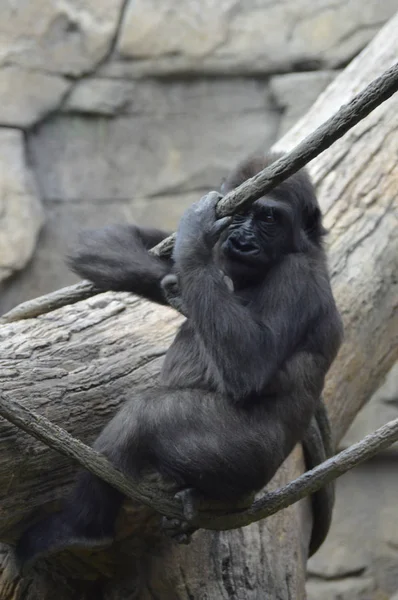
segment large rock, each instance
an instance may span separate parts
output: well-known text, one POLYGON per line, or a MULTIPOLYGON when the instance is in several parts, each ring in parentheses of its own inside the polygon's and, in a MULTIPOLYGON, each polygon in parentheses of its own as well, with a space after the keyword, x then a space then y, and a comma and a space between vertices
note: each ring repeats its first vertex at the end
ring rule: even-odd
MULTIPOLYGON (((377 573, 378 577, 378 587, 386 596, 380 595, 381 598, 385 597, 390 598, 390 596, 398 590, 398 550, 396 546, 392 548, 383 545, 374 560, 374 569, 377 573)), ((393 526, 397 521, 397 514, 396 509, 389 515, 390 519, 386 526, 390 524, 393 526)))
MULTIPOLYGON (((28 147, 44 199, 63 200, 136 199, 211 189, 218 185, 232 165, 255 148, 267 149, 274 140, 279 122, 279 115, 269 97, 267 83, 239 79, 230 81, 199 81, 171 84, 153 83, 125 89, 122 115, 112 119, 106 118, 93 119, 78 115, 56 116, 34 131, 28 138, 28 147)), ((89 105, 86 85, 86 94, 71 96, 71 110, 88 109, 89 105)), ((105 104, 91 92, 92 107, 105 104)), ((113 93, 104 89, 106 105, 113 93)), ((118 110, 112 106, 109 111, 118 110)))
POLYGON ((307 600, 376 600, 374 581, 370 578, 349 578, 337 581, 330 581, 326 582, 320 581, 309 581, 306 589, 307 593, 307 600))
POLYGON ((398 588, 398 527, 397 510, 398 482, 396 461, 378 456, 344 475, 337 480, 336 502, 331 529, 325 542, 320 549, 308 562, 308 600, 365 600, 388 599, 398 588))
MULTIPOLYGON (((258 113, 261 118, 261 111, 268 121, 278 120, 278 110, 266 83, 252 79, 226 79, 222 80, 198 78, 182 81, 142 80, 118 80, 110 78, 89 77, 77 82, 62 107, 63 112, 92 114, 110 116, 121 114, 139 116, 146 115, 157 119, 170 117, 191 116, 193 120, 211 118, 211 114, 222 119, 234 118, 235 113, 243 112, 258 113)), ((233 130, 227 121, 226 128, 228 134, 233 135, 233 130)), ((179 123, 173 123, 175 128, 179 123)), ((181 127, 185 124, 181 122, 181 127)))
POLYGON ((0 66, 10 64, 28 68, 77 76, 94 68, 110 52, 121 14, 124 0, 69 0, 65 2, 56 2, 52 0, 31 0, 21 3, 5 0, 0 1, 0 66))
POLYGON ((9 126, 22 127, 30 127, 47 114, 58 107, 71 84, 65 78, 36 71, 30 71, 23 68, 8 66, 0 69, 0 124, 9 126))
MULTIPOLYGON (((100 78, 86 78, 77 82, 62 108, 62 112, 71 112, 109 116, 112 116, 122 112, 131 104, 136 102, 136 97, 142 98, 142 88, 149 84, 142 85, 138 82, 100 78)), ((139 101, 139 111, 146 111, 146 105, 139 101)), ((150 94, 147 100, 151 100, 150 94)))
POLYGON ((115 75, 127 74, 139 76, 144 75, 180 73, 266 73, 316 67, 334 67, 344 64, 368 43, 382 24, 397 11, 397 0, 385 0, 379 3, 360 0, 346 0, 342 2, 326 0, 287 0, 283 2, 275 2, 252 0, 226 0, 222 2, 189 0, 130 0, 125 15, 116 49, 122 59, 104 67, 103 72, 115 75))
POLYGON ((319 552, 309 559, 307 570, 308 575, 318 578, 329 580, 358 576, 365 572, 368 565, 366 556, 361 553, 360 547, 357 553, 353 553, 345 544, 340 545, 330 545, 327 554, 319 552))
POLYGON ((22 132, 10 129, 0 129, 0 281, 6 279, 16 271, 22 269, 30 259, 34 250, 38 234, 43 221, 43 215, 41 205, 36 193, 34 182, 25 162, 22 132))

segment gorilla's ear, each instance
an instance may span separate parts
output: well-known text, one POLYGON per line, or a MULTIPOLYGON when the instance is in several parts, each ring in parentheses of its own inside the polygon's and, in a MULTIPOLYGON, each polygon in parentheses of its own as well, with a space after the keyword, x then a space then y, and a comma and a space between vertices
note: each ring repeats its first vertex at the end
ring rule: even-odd
POLYGON ((322 214, 320 208, 316 206, 309 209, 311 210, 305 209, 303 212, 303 228, 307 236, 311 241, 315 243, 319 243, 322 237, 327 234, 327 230, 323 227, 322 220, 322 214))

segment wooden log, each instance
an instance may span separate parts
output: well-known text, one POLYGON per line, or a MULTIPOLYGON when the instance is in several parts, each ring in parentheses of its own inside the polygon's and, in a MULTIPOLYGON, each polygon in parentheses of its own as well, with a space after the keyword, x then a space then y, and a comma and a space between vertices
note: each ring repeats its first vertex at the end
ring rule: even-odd
MULTIPOLYGON (((398 356, 398 232, 397 200, 398 178, 398 99, 395 95, 309 166, 330 231, 328 241, 333 287, 346 327, 346 339, 326 384, 325 396, 330 412, 335 441, 339 440, 364 402, 368 399, 398 356)), ((128 598, 174 600, 243 598, 304 598, 305 568, 311 525, 309 500, 303 500, 266 520, 239 530, 223 532, 198 531, 189 547, 179 547, 158 535, 158 516, 141 507, 127 504, 119 520, 118 541, 110 548, 88 553, 68 553, 43 565, 22 581, 12 573, 11 555, 3 546, 0 597, 5 600, 88 599, 123 600, 128 598)), ((89 444, 126 398, 151 385, 159 370, 163 356, 182 318, 169 308, 158 307, 125 294, 107 293, 32 319, 0 327, 0 390, 45 416, 89 444)), ((50 510, 69 487, 76 469, 73 464, 4 420, 0 420, 0 540, 11 545, 34 510, 50 510)), ((299 124, 275 148, 283 151, 293 146, 396 60, 398 53, 398 15, 388 23, 364 52, 331 84, 299 124)), ((297 447, 275 476, 270 489, 284 484, 303 471, 301 448, 297 447)))

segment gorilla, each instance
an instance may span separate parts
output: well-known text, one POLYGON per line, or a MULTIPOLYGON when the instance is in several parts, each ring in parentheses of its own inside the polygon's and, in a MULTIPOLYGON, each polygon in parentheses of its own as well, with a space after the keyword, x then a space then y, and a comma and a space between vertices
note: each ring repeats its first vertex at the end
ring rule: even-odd
MULTIPOLYGON (((131 391, 131 398, 101 432, 93 447, 134 480, 151 470, 172 483, 188 507, 194 497, 213 501, 238 502, 265 487, 296 444, 305 439, 315 414, 319 414, 325 377, 342 343, 342 323, 332 293, 323 243, 325 233, 320 209, 309 175, 303 169, 254 202, 246 212, 218 220, 215 209, 221 195, 211 191, 184 213, 179 225, 172 257, 156 257, 148 251, 170 234, 166 231, 123 224, 82 232, 79 243, 68 258, 72 270, 101 289, 130 291, 156 303, 176 305, 186 317, 166 355, 159 379, 149 391, 131 391)), ((62 509, 28 528, 17 543, 16 554, 21 565, 31 564, 38 556, 77 545, 93 546, 113 539, 115 521, 124 499, 121 493, 89 472, 82 471, 62 509)), ((231 172, 222 185, 223 195, 266 167, 276 156, 252 155, 231 172)), ((320 539, 312 543, 312 552, 319 546, 330 521, 329 516, 320 539)), ((175 539, 183 541, 184 535, 176 528, 175 539)))

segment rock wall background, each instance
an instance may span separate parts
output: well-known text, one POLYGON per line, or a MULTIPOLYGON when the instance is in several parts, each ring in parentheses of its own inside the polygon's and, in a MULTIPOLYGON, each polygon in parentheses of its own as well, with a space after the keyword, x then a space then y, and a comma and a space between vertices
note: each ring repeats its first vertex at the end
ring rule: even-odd
MULTIPOLYGON (((303 114, 336 74, 367 44, 381 26, 398 10, 397 0, 117 0, 2 0, 0 4, 0 314, 25 300, 77 281, 66 269, 63 256, 79 228, 124 220, 174 229, 183 209, 208 190, 218 186, 230 167, 254 148, 267 148, 303 114)), ((395 448, 341 479, 333 527, 326 544, 310 562, 308 590, 310 600, 384 600, 398 592, 398 484, 395 448)), ((343 443, 351 442, 397 414, 398 376, 397 368, 385 386, 361 413, 343 443)))

